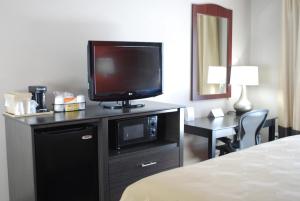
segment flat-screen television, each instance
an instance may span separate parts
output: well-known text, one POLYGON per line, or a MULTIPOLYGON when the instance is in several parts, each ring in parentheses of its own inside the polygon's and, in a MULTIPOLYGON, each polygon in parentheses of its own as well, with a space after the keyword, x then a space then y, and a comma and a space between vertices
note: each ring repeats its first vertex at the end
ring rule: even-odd
POLYGON ((97 41, 88 41, 88 62, 89 98, 94 101, 123 101, 151 97, 162 94, 162 43, 136 42, 97 41))

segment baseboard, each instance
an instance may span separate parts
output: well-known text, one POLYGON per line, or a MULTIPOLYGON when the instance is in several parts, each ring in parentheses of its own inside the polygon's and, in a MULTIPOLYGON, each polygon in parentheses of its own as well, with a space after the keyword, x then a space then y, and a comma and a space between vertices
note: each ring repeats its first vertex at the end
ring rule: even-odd
POLYGON ((286 127, 278 126, 278 134, 279 138, 285 137, 289 136, 296 135, 300 134, 300 131, 295 130, 290 127, 286 127))

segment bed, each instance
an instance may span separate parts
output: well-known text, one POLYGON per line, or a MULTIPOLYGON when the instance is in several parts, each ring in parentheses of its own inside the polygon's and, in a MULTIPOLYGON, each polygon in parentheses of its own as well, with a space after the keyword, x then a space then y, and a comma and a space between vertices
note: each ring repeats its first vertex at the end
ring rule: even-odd
POLYGON ((143 179, 127 187, 122 196, 121 201, 219 201, 233 201, 237 200, 250 201, 300 201, 300 136, 292 136, 271 142, 255 146, 242 151, 233 153, 193 165, 175 169, 157 174, 143 179))

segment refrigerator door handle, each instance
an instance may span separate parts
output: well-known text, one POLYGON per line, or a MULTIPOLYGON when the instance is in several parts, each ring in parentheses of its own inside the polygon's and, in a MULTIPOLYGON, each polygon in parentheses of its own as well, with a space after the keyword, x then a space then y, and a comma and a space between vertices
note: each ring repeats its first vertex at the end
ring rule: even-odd
POLYGON ((80 138, 83 140, 88 140, 93 138, 93 136, 91 135, 84 135, 80 138))

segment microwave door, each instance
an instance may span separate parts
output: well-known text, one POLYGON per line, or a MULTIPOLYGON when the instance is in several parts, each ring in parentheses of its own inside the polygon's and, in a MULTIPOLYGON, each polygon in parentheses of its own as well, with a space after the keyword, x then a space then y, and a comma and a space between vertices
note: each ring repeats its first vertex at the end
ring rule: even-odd
POLYGON ((119 145, 122 146, 131 145, 139 143, 145 141, 146 135, 146 131, 145 124, 141 123, 139 124, 127 125, 123 127, 121 127, 121 132, 119 132, 119 145))
POLYGON ((145 137, 145 132, 144 134, 145 127, 144 129, 144 124, 135 124, 137 125, 132 125, 124 127, 123 130, 123 140, 124 142, 138 140, 136 139, 141 139, 145 137))

